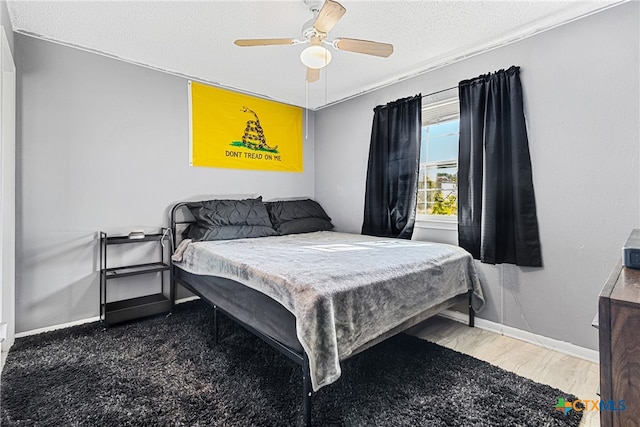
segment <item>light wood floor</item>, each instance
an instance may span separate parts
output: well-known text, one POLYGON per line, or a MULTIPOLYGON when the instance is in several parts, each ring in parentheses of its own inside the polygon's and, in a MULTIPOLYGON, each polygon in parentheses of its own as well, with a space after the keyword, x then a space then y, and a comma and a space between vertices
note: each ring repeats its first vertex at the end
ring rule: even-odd
MULTIPOLYGON (((597 393, 599 381, 599 369, 598 364, 495 333, 477 328, 471 328, 462 323, 439 316, 436 316, 411 329, 409 333, 438 344, 472 356, 537 382, 547 384, 585 400, 599 400, 597 393)), ((599 413, 595 411, 585 411, 580 427, 600 427, 599 413)))

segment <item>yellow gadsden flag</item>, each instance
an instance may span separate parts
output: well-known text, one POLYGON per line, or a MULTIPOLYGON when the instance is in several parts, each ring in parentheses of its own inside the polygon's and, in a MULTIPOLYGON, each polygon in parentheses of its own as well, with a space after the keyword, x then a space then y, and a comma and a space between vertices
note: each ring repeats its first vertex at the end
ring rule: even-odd
POLYGON ((301 108, 262 99, 189 81, 190 92, 191 146, 191 166, 199 166, 294 172, 303 172, 302 113, 301 108))

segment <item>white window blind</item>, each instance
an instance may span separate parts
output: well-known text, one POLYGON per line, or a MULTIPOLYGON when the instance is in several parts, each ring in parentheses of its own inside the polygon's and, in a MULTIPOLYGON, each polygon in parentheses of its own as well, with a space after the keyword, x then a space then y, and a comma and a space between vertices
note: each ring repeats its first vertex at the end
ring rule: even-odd
POLYGON ((423 106, 422 111, 422 120, 423 126, 453 119, 459 117, 459 102, 457 97, 455 98, 423 106))

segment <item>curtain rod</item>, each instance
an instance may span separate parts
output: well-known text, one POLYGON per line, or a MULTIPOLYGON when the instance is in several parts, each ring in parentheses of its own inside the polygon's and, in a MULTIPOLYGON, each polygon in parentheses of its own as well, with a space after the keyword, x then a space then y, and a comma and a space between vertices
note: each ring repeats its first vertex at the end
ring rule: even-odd
POLYGON ((451 88, 444 89, 434 92, 428 94, 422 95, 422 98, 434 95, 451 90, 459 88, 457 87, 459 86, 455 86, 453 87, 449 87, 451 88))
MULTIPOLYGON (((385 105, 379 105, 374 109, 381 108, 387 108, 391 104, 402 102, 407 100, 412 99, 418 96, 418 94, 417 94, 412 97, 401 98, 394 101, 390 102, 385 105)), ((459 86, 455 86, 449 88, 440 90, 438 91, 423 95, 421 95, 421 98, 434 95, 451 90, 459 88, 457 87, 459 86)))

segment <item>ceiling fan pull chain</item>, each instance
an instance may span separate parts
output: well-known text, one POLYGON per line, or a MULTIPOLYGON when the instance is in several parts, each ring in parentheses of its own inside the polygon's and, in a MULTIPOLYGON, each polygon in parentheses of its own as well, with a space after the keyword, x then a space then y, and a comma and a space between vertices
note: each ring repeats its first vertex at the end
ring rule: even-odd
POLYGON ((309 98, 308 91, 309 83, 306 79, 305 82, 305 132, 305 140, 308 140, 308 129, 309 125, 308 121, 309 103, 309 98))

